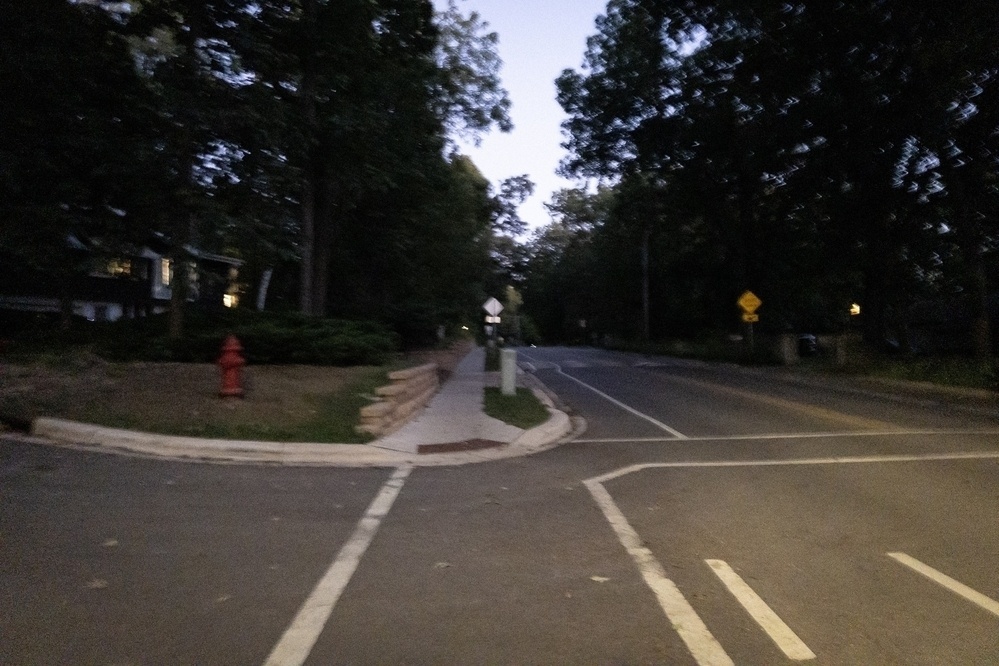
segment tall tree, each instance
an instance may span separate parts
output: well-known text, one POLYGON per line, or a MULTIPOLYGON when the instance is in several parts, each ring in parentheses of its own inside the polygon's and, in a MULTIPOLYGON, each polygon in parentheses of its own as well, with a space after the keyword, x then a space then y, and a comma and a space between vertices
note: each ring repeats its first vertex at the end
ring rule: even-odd
POLYGON ((134 216, 128 214, 132 192, 140 187, 135 156, 142 153, 143 134, 153 119, 149 97, 135 74, 127 44, 114 17, 97 7, 53 0, 31 4, 4 0, 0 5, 0 96, 4 101, 0 113, 0 251, 18 266, 35 270, 63 300, 63 325, 69 325, 71 280, 88 266, 79 262, 95 259, 94 250, 114 254, 136 239, 134 216), (90 251, 81 253, 73 245, 83 242, 90 251))
MULTIPOLYGON (((566 71, 559 79, 559 100, 568 113, 565 173, 614 181, 638 173, 654 173, 668 184, 670 208, 683 213, 660 218, 660 229, 675 234, 687 220, 698 220, 713 241, 706 249, 722 261, 704 264, 724 267, 727 278, 715 286, 719 304, 730 302, 741 288, 759 289, 767 302, 798 303, 776 319, 791 324, 821 291, 829 303, 863 287, 868 338, 881 341, 891 327, 904 327, 903 311, 932 259, 933 214, 962 210, 960 206, 937 207, 928 186, 958 202, 961 177, 950 169, 951 189, 946 184, 947 157, 971 152, 963 147, 954 152, 955 133, 973 116, 986 119, 995 62, 994 51, 972 26, 976 17, 995 20, 979 1, 937 8, 900 2, 784 3, 705 0, 677 4, 651 0, 612 0, 589 42, 583 72, 566 71)), ((964 169, 974 193, 987 192, 988 159, 978 159, 979 169, 964 169)), ((969 235, 960 238, 970 259, 986 238, 959 212, 969 235)), ((971 145, 987 152, 986 132, 977 132, 971 145)))
POLYGON ((275 133, 287 137, 284 152, 302 177, 297 199, 300 208, 301 310, 311 314, 323 314, 336 307, 327 302, 330 274, 337 243, 368 193, 394 191, 414 182, 398 172, 418 154, 409 148, 420 144, 437 151, 439 164, 446 130, 475 135, 496 124, 509 129, 506 94, 499 86, 495 38, 474 15, 466 19, 453 7, 436 20, 429 0, 415 2, 351 0, 334 3, 321 0, 306 0, 288 5, 263 5, 248 20, 257 37, 247 66, 256 74, 255 87, 278 101, 280 126, 275 133))
POLYGON ((239 73, 234 67, 234 54, 226 39, 232 32, 228 19, 243 3, 207 4, 190 0, 156 0, 137 5, 128 23, 136 60, 154 99, 157 120, 148 133, 153 159, 149 161, 149 179, 136 203, 136 211, 149 220, 148 226, 165 235, 169 243, 169 257, 172 269, 169 332, 172 339, 182 338, 185 306, 192 286, 193 269, 189 248, 195 245, 205 246, 226 212, 226 202, 218 195, 221 184, 232 178, 233 145, 230 140, 236 120, 235 105, 239 73))

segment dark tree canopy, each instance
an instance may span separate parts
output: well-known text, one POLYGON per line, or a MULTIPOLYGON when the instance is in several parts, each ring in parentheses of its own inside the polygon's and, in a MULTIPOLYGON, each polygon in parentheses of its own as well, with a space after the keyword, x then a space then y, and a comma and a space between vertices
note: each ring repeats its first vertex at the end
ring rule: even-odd
MULTIPOLYGON (((962 300, 975 321, 974 347, 980 354, 989 351, 985 298, 996 285, 988 270, 996 231, 999 59, 989 36, 999 30, 999 14, 990 3, 977 0, 938 5, 887 0, 839 3, 813 2, 611 0, 589 41, 581 70, 566 70, 557 81, 559 101, 567 113, 564 174, 614 184, 618 202, 594 241, 607 260, 638 267, 641 243, 651 250, 653 312, 681 313, 698 321, 694 328, 730 328, 735 296, 750 288, 768 303, 764 324, 774 328, 837 328, 851 299, 863 303, 867 338, 904 337, 914 304, 933 298, 962 300)), ((613 290, 620 305, 632 302, 641 278, 623 274, 613 290)), ((660 315, 652 328, 662 333, 685 327, 660 315)), ((636 320, 641 314, 609 304, 623 322, 636 320)), ((610 285, 616 270, 605 265, 610 285)))
MULTIPOLYGON (((514 203, 530 184, 515 180, 498 195, 479 185, 466 160, 455 154, 453 138, 474 138, 494 127, 509 131, 509 99, 499 80, 498 38, 477 15, 464 16, 454 4, 438 16, 429 0, 294 0, 290 2, 138 0, 122 3, 71 0, 4 2, 0 46, 0 95, 5 100, 0 121, 0 252, 24 264, 72 277, 85 269, 66 262, 67 238, 78 237, 113 254, 127 252, 155 232, 170 240, 172 260, 183 263, 191 246, 244 259, 248 292, 274 275, 271 302, 315 315, 363 316, 406 323, 416 338, 475 309, 491 276, 492 234, 519 229, 514 203)), ((183 277, 174 290, 175 334, 182 334, 183 277)))

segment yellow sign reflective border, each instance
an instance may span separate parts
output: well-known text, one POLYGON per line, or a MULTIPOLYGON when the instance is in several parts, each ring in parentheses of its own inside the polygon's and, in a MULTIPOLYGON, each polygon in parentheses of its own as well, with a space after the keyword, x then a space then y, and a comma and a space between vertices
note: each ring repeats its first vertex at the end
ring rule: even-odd
POLYGON ((737 301, 737 303, 746 314, 752 314, 762 305, 762 301, 752 292, 747 290, 740 297, 737 301))

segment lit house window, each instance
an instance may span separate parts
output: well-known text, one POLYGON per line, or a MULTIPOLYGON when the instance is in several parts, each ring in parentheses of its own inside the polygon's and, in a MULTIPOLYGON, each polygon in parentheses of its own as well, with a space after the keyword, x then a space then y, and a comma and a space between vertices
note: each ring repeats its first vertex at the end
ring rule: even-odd
POLYGON ((108 262, 106 269, 109 276, 127 276, 132 274, 132 264, 130 260, 120 260, 116 259, 108 262))
POLYGON ((228 293, 223 295, 223 303, 225 307, 229 308, 233 308, 237 306, 238 302, 238 296, 235 294, 228 293))
POLYGON ((160 281, 163 286, 169 286, 171 283, 172 272, 170 259, 163 258, 159 260, 160 262, 160 281))

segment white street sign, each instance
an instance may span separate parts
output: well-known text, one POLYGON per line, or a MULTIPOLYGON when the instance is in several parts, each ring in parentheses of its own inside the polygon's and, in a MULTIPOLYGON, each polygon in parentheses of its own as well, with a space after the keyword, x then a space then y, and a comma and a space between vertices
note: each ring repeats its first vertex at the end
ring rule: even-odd
POLYGON ((494 317, 499 315, 502 310, 504 309, 502 304, 494 297, 490 297, 483 305, 483 309, 490 315, 494 317))

